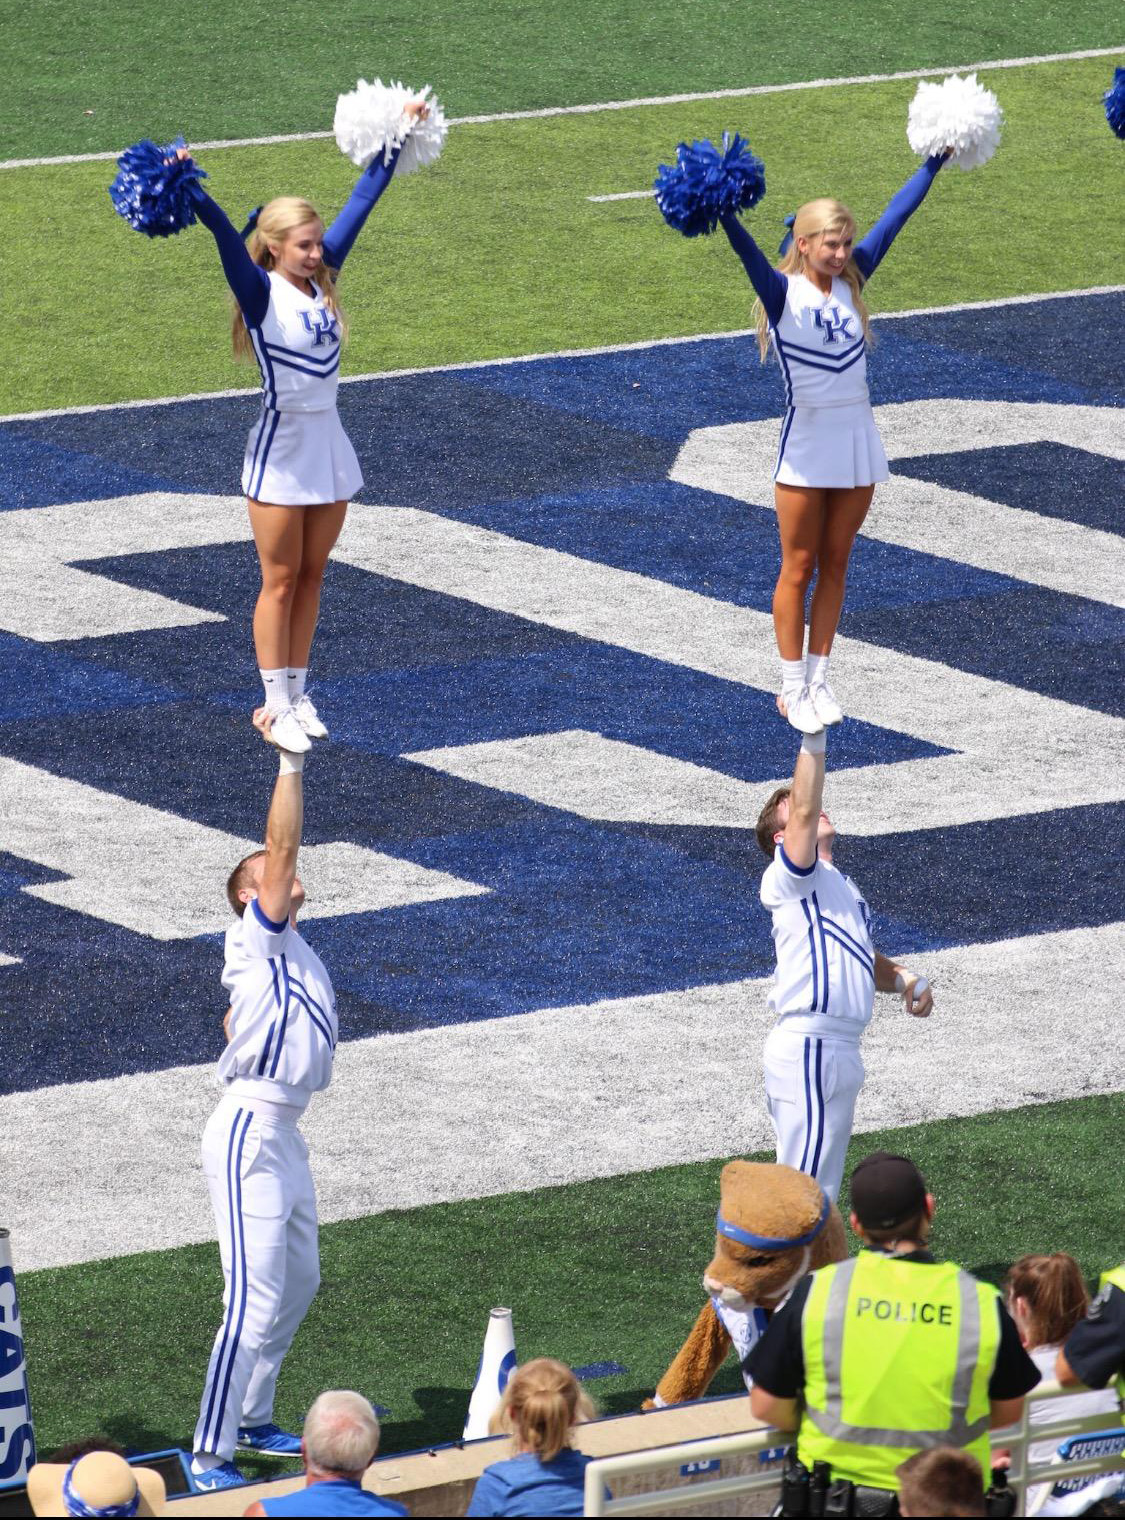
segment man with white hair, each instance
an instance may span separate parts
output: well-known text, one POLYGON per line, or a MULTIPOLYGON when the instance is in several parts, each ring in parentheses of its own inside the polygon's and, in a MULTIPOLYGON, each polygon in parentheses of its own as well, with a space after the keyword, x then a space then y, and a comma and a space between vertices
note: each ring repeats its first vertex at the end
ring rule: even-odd
POLYGON ((406 1507, 362 1488, 362 1479, 378 1448, 380 1428, 372 1405, 358 1393, 347 1391, 327 1391, 316 1399, 306 1416, 300 1448, 306 1469, 305 1486, 285 1495, 256 1502, 243 1511, 246 1516, 407 1516, 406 1507))

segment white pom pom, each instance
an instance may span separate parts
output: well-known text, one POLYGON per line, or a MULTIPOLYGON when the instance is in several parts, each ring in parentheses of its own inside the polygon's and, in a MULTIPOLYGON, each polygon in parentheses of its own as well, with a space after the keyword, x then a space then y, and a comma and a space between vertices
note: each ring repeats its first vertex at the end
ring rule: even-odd
POLYGON ((395 148, 402 147, 395 174, 408 174, 436 159, 441 152, 448 129, 442 108, 427 85, 422 91, 411 91, 398 81, 385 85, 378 79, 371 83, 360 78, 355 89, 338 97, 334 119, 334 132, 339 149, 359 168, 367 167, 380 152, 386 161, 395 148), (421 97, 430 108, 423 122, 406 114, 407 103, 421 97))
POLYGON ((980 166, 989 160, 998 146, 1003 113, 995 95, 979 84, 975 74, 964 76, 950 75, 939 84, 920 82, 909 110, 907 130, 909 144, 913 151, 926 157, 942 153, 950 146, 954 150, 950 161, 965 170, 980 166))

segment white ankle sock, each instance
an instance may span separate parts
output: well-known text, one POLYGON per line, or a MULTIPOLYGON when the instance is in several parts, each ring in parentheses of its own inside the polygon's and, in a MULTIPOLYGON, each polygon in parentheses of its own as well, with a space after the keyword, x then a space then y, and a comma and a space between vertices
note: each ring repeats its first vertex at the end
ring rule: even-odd
POLYGON ((830 655, 815 655, 811 653, 807 656, 806 665, 806 682, 810 686, 827 683, 830 655))
POLYGON ((806 683, 805 664, 804 659, 792 660, 782 659, 782 694, 797 694, 806 683))
POLYGON ((295 704, 305 692, 307 673, 307 667, 299 668, 289 667, 287 672, 288 680, 288 693, 290 702, 295 704))
POLYGON ((265 704, 268 711, 274 715, 286 709, 290 704, 286 667, 276 669, 259 669, 265 693, 265 704))
POLYGON ((223 1459, 213 1453, 205 1452, 198 1452, 193 1454, 191 1465, 192 1471, 199 1475, 203 1474, 222 1464, 223 1459))

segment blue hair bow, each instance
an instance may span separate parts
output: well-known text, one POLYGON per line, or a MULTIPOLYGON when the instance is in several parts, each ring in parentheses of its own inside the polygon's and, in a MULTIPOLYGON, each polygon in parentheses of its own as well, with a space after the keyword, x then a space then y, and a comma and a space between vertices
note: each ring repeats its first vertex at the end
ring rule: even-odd
POLYGON ((780 256, 784 256, 793 242, 793 230, 796 219, 796 214, 789 214, 783 220, 786 227, 787 231, 779 247, 778 252, 780 256))
POLYGON ((251 211, 245 224, 241 231, 240 235, 244 241, 256 227, 260 212, 264 208, 260 205, 251 211))

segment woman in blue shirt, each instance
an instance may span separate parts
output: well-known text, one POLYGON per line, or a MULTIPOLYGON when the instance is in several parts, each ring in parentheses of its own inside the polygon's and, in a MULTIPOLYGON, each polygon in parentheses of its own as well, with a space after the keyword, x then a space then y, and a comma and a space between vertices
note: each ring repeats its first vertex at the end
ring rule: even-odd
POLYGON ((552 1358, 538 1358, 518 1369, 509 1381, 501 1404, 493 1420, 493 1428, 511 1433, 515 1450, 512 1456, 485 1469, 477 1483, 466 1515, 470 1516, 583 1516, 585 1470, 591 1458, 577 1451, 569 1444, 575 1425, 594 1416, 593 1405, 568 1367, 552 1358))

